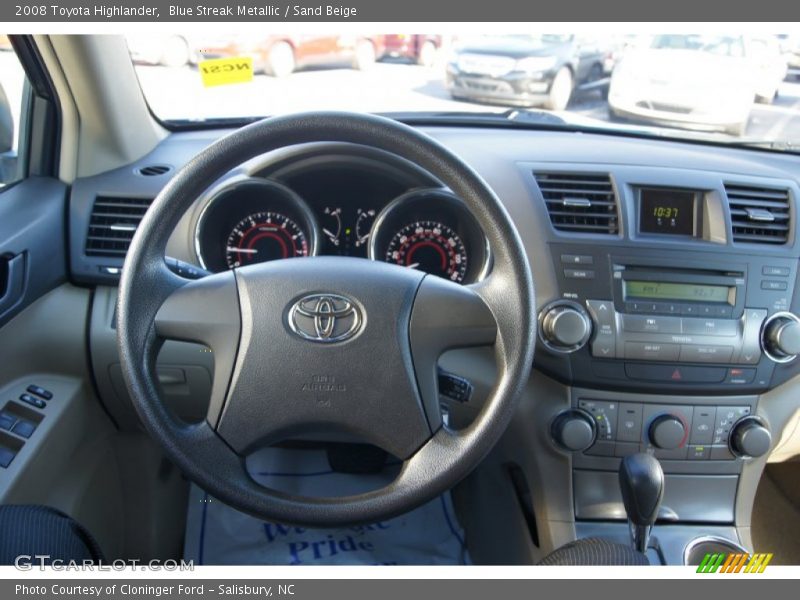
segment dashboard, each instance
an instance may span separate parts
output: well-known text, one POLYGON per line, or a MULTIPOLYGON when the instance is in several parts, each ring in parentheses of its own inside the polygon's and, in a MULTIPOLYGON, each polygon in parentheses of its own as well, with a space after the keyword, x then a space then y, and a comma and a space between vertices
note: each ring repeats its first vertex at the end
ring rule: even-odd
MULTIPOLYGON (((549 484, 536 492, 564 520, 616 520, 620 509, 616 473, 620 458, 636 451, 652 452, 662 462, 671 496, 664 500, 676 521, 746 524, 766 452, 797 407, 790 382, 800 374, 800 297, 796 292, 800 251, 797 234, 800 164, 797 156, 664 140, 504 128, 430 127, 424 130, 471 165, 501 199, 521 237, 532 269, 539 315, 534 369, 520 415, 510 428, 514 450, 529 458, 549 484)), ((322 143, 302 145, 261 156, 235 169, 199 196, 171 235, 166 254, 190 268, 220 271, 244 264, 293 256, 338 255, 395 262, 469 285, 491 273, 492 251, 463 203, 428 174, 394 156, 347 144, 322 143)), ((130 239, 141 216, 173 173, 226 131, 171 133, 155 150, 132 165, 75 181, 70 195, 70 269, 75 284, 96 286, 91 329, 92 364, 98 389, 118 422, 134 419, 115 352, 114 290, 130 239)), ((467 351, 442 361, 453 377, 440 378, 440 393, 455 413, 477 410, 492 381, 493 358, 467 351)), ((167 398, 202 418, 204 412, 189 400, 207 393, 211 358, 194 348, 167 344, 162 354, 167 376, 181 378, 167 398)))

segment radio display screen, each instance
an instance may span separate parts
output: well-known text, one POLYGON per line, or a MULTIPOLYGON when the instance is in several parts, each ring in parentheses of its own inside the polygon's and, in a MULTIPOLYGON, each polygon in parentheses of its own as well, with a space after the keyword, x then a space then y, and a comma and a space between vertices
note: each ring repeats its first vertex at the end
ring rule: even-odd
POLYGON ((728 303, 731 290, 730 286, 682 283, 624 280, 624 298, 636 298, 669 301, 691 301, 715 303, 728 303))
POLYGON ((640 218, 639 229, 643 233, 666 234, 688 236, 696 236, 695 219, 695 204, 697 193, 689 191, 643 188, 640 192, 640 218))

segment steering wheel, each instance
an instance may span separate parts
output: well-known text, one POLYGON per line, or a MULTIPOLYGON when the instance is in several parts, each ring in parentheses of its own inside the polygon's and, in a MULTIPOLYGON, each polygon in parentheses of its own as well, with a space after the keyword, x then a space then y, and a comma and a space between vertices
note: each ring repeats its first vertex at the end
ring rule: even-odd
POLYGON ((372 522, 391 518, 433 499, 463 479, 492 448, 508 424, 532 367, 536 322, 533 283, 523 244, 503 205, 477 173, 434 139, 403 124, 381 117, 346 113, 310 113, 267 119, 239 129, 206 148, 177 173, 156 198, 135 233, 121 275, 118 305, 118 349, 127 389, 146 429, 188 477, 225 504, 263 519, 321 527, 372 522), (479 283, 463 286, 413 269, 358 258, 336 257, 293 258, 252 265, 190 281, 173 274, 165 264, 165 245, 182 215, 210 184, 250 158, 290 145, 327 141, 349 142, 391 152, 427 170, 463 199, 485 232, 493 250, 494 264, 490 275, 479 283), (396 479, 385 487, 359 495, 325 498, 299 497, 263 487, 248 475, 244 457, 256 448, 309 430, 347 433, 350 438, 382 448, 403 461, 396 479), (213 384, 206 420, 190 425, 175 417, 160 399, 155 366, 158 349, 166 338, 206 344, 214 354, 213 384), (483 407, 470 426, 455 432, 442 423, 437 386, 437 359, 446 349, 493 345, 499 374, 483 407))

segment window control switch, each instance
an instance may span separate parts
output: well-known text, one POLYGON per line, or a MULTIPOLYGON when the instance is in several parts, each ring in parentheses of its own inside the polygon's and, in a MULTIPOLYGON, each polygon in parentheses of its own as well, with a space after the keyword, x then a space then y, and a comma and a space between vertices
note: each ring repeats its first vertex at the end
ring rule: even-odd
POLYGON ((32 435, 36 428, 36 424, 29 421, 23 420, 19 420, 14 426, 12 430, 13 433, 18 435, 27 439, 32 435))
POLYGON ((17 421, 17 417, 7 412, 0 412, 0 429, 7 430, 11 430, 11 429, 17 421))
POLYGON ((7 468, 16 455, 16 453, 12 450, 3 446, 0 446, 0 467, 7 468))
POLYGON ((53 396, 52 392, 41 387, 36 385, 29 385, 27 388, 27 392, 33 394, 42 398, 46 400, 51 400, 53 396))
POLYGON ((40 398, 38 398, 26 393, 24 393, 18 398, 23 402, 40 409, 44 409, 46 406, 46 402, 40 398))

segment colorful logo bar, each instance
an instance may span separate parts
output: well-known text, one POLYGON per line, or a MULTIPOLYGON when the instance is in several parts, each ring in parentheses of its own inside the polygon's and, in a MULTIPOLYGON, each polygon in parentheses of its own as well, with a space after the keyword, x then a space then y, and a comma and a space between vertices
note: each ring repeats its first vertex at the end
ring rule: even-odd
POLYGON ((773 557, 773 553, 759 553, 755 554, 741 553, 728 554, 724 553, 707 553, 697 569, 696 573, 763 573, 769 563, 773 557))

